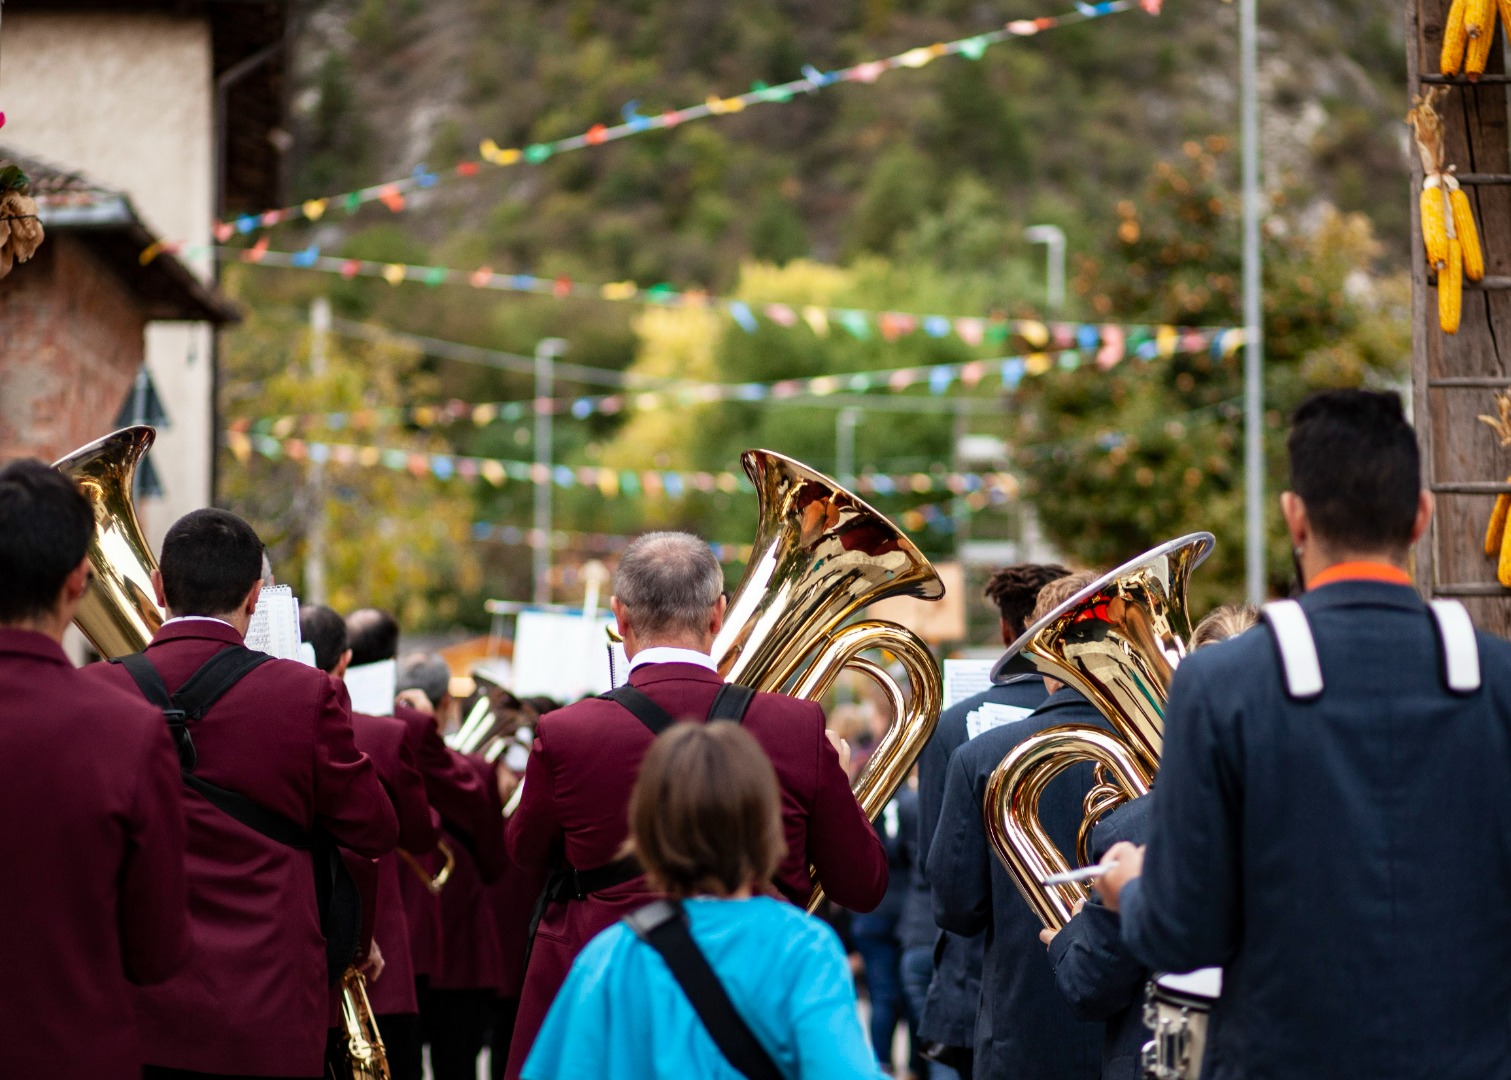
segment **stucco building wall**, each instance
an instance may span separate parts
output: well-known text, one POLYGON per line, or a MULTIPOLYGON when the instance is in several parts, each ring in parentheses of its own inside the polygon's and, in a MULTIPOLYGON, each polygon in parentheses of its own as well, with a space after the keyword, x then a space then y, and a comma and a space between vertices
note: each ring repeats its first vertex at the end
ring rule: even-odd
MULTIPOLYGON (((101 185, 128 193, 147 227, 165 240, 208 245, 214 210, 213 80, 210 25, 203 19, 157 14, 81 13, 51 14, 7 11, 4 23, 4 64, 0 66, 0 98, 6 109, 5 143, 17 151, 83 173, 101 185)), ((157 323, 147 330, 146 360, 172 425, 161 431, 151 458, 166 493, 140 509, 154 548, 169 524, 184 512, 209 504, 214 437, 211 331, 203 324, 157 323)), ((95 415, 91 439, 107 431, 125 395, 124 386, 119 397, 95 415)), ((210 260, 202 257, 184 262, 207 280, 213 271, 210 260)))

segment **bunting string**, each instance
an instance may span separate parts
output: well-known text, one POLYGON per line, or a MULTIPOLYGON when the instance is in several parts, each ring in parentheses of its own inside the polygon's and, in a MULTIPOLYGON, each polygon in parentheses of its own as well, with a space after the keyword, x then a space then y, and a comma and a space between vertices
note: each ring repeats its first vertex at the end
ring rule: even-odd
MULTIPOLYGON (((517 422, 536 415, 568 415, 580 420, 635 410, 650 411, 736 401, 746 403, 803 403, 839 395, 848 403, 856 400, 853 395, 876 391, 896 394, 923 386, 934 396, 944 396, 957 385, 966 390, 997 383, 1010 392, 1025 379, 1052 371, 1073 371, 1097 360, 1077 350, 1068 350, 1055 354, 1045 353, 783 380, 731 384, 690 382, 669 388, 608 394, 478 403, 454 399, 436 404, 234 418, 228 425, 236 433, 270 434, 282 438, 314 429, 367 430, 396 426, 428 429, 466 422, 481 429, 497 422, 517 422)), ((1170 352, 1156 352, 1154 356, 1209 352, 1216 358, 1223 356, 1228 339, 1194 333, 1169 340, 1170 352)))
POLYGON ((1130 353, 1142 359, 1214 347, 1220 355, 1231 355, 1242 343, 1242 331, 1235 327, 1187 327, 1145 324, 1050 322, 1001 316, 957 316, 781 303, 754 303, 695 290, 678 291, 667 282, 645 287, 630 281, 602 284, 581 283, 567 277, 547 278, 525 273, 501 274, 486 266, 473 270, 339 258, 321 255, 316 244, 301 252, 269 251, 264 238, 250 249, 224 248, 250 264, 334 273, 348 279, 359 277, 382 278, 394 287, 411 281, 434 287, 453 285, 554 297, 590 299, 720 311, 747 333, 755 333, 764 323, 788 329, 803 325, 816 336, 827 337, 837 326, 859 341, 878 337, 889 342, 918 332, 935 340, 953 336, 969 346, 1002 345, 1016 338, 1030 351, 1096 350, 1098 366, 1113 367, 1130 353), (1188 344, 1200 338, 1199 347, 1188 344))
MULTIPOLYGON (((266 459, 380 469, 443 480, 481 480, 500 488, 511 482, 594 489, 605 498, 629 497, 680 498, 692 493, 753 493, 754 489, 744 473, 698 471, 617 469, 604 466, 545 465, 533 462, 411 450, 402 448, 325 442, 232 430, 224 432, 224 443, 240 463, 248 463, 254 453, 266 459)), ((1016 498, 1020 483, 1011 473, 940 472, 897 474, 868 473, 856 478, 855 490, 864 495, 923 495, 938 493, 964 496, 995 491, 1007 499, 1016 498)))
POLYGON ((501 167, 542 164, 556 156, 655 131, 670 130, 690 121, 737 114, 755 105, 786 103, 840 83, 874 84, 883 74, 900 69, 919 69, 946 55, 979 60, 990 45, 1031 37, 1048 30, 1141 8, 1152 16, 1159 13, 1160 0, 1104 0, 1094 3, 1076 1, 1074 9, 1059 15, 1009 21, 1000 29, 948 42, 912 48, 891 56, 824 72, 810 64, 802 66, 802 78, 771 86, 758 81, 746 92, 727 97, 712 94, 699 104, 642 115, 638 99, 623 105, 620 124, 597 123, 577 135, 518 147, 502 146, 492 138, 481 140, 477 157, 464 160, 445 170, 433 171, 422 164, 407 175, 357 189, 216 222, 213 228, 216 239, 223 243, 238 235, 246 235, 290 221, 318 221, 334 208, 350 214, 373 202, 382 203, 390 212, 399 213, 410 207, 412 194, 458 179, 478 176, 486 165, 501 167))

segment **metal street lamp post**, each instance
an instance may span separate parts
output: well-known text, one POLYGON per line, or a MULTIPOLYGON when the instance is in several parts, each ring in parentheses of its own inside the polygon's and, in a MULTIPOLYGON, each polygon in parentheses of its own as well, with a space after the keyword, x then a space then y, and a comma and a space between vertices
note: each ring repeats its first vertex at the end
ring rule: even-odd
POLYGON ((551 410, 554 380, 554 360, 568 350, 568 343, 560 338, 545 338, 538 342, 535 350, 534 495, 532 544, 533 601, 538 604, 549 603, 550 597, 552 502, 553 415, 551 410))

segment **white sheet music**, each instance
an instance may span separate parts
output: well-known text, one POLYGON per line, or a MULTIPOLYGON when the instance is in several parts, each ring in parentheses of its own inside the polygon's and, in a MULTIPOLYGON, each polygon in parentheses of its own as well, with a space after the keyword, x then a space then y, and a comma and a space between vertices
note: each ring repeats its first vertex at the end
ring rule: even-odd
POLYGON ((251 619, 245 639, 246 646, 251 649, 264 652, 281 659, 298 659, 301 642, 298 601, 289 585, 275 585, 261 588, 257 606, 251 619))
POLYGON ((397 677, 397 660, 386 660, 348 668, 343 678, 351 700, 352 712, 373 716, 393 716, 397 677))
POLYGON ((1034 709, 990 703, 986 703, 967 714, 967 738, 972 739, 985 732, 1007 724, 1023 720, 1033 713, 1034 709))
POLYGON ((947 709, 970 697, 983 692, 991 687, 990 674, 995 661, 990 659, 945 659, 943 666, 943 707, 947 709))

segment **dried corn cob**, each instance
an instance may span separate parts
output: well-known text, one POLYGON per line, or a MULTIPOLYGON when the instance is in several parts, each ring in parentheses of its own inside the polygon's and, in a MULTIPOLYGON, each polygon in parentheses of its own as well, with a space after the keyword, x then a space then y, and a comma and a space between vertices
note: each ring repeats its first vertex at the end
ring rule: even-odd
MULTIPOLYGON (((1499 494, 1496 499, 1487 527, 1484 545, 1485 556, 1496 557, 1502 549, 1508 513, 1511 509, 1511 494, 1499 494)), ((1511 482, 1510 476, 1507 482, 1511 482)))
POLYGON ((1449 191, 1453 231, 1462 248, 1464 277, 1471 281, 1481 281, 1484 276, 1484 261, 1479 236, 1466 192, 1462 190, 1456 181, 1451 181, 1449 191))
POLYGON ((1433 173, 1425 178, 1420 200, 1421 226, 1427 262, 1433 269, 1440 270, 1446 265, 1448 254, 1448 213, 1439 176, 1433 173))
POLYGON ((1459 328, 1462 303, 1462 252, 1459 240, 1450 236, 1448 240, 1448 251, 1446 263, 1438 272, 1438 303, 1440 327, 1445 334, 1456 334, 1459 328))
MULTIPOLYGON (((1476 82, 1484 72, 1495 40, 1493 17, 1487 24, 1488 28, 1480 30, 1472 29, 1468 30, 1468 41, 1464 67, 1465 75, 1470 82, 1476 82)), ((1484 0, 1470 0, 1470 11, 1473 11, 1475 4, 1484 0)), ((1492 3, 1491 10, 1493 16, 1494 7, 1492 3)))
POLYGON ((1440 57, 1440 70, 1443 75, 1457 75, 1462 68, 1467 42, 1465 22, 1468 0, 1452 0, 1444 30, 1443 42, 1440 57))
POLYGON ((1496 0, 1467 0, 1464 12, 1464 28, 1466 36, 1471 40, 1477 37, 1492 35, 1495 27, 1496 0))
POLYGON ((1504 586, 1511 587, 1511 530, 1506 530, 1501 543, 1497 568, 1497 580, 1504 586))

